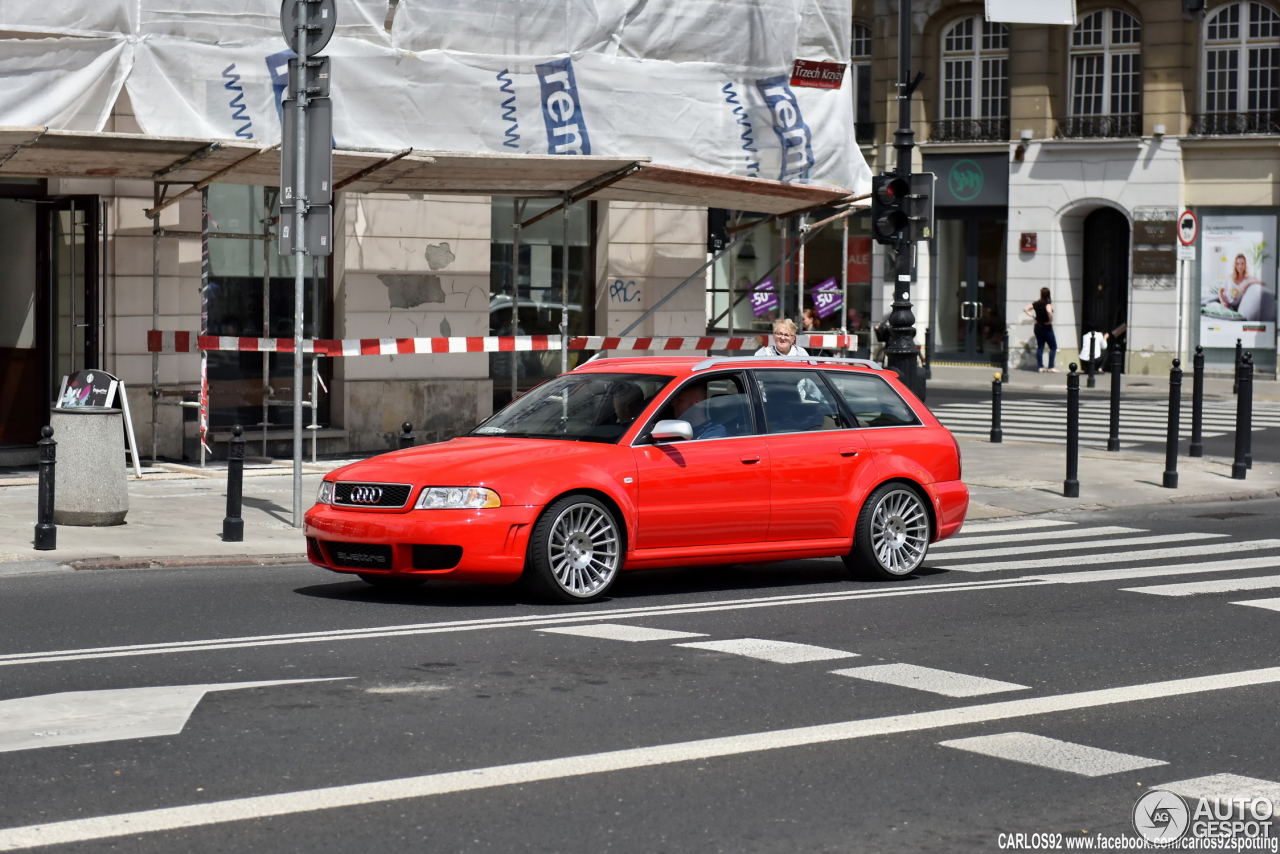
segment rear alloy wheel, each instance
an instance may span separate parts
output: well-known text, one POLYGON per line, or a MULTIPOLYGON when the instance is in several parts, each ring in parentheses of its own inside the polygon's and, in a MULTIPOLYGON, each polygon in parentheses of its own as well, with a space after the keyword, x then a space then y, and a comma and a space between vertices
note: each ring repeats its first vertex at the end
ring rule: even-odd
POLYGON ((404 576, 380 575, 369 573, 357 573, 358 577, 363 581, 379 589, 391 591, 400 590, 408 590, 418 587, 423 583, 424 579, 404 576))
POLYGON ((852 551, 842 558, 847 567, 860 574, 881 580, 894 580, 908 576, 922 564, 927 553, 930 537, 930 523, 927 509, 918 491, 904 484, 890 483, 876 489, 864 504, 858 518, 852 551))
POLYGON ((585 495, 569 495, 551 504, 537 522, 531 537, 525 581, 539 597, 557 602, 582 603, 594 601, 604 596, 616 578, 622 562, 622 539, 619 525, 612 512, 600 501, 585 495))

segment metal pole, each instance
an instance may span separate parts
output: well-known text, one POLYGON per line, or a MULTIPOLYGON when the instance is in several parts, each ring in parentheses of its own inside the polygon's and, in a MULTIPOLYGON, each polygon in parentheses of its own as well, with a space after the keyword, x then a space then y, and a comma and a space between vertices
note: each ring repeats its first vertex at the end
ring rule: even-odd
MULTIPOLYGON (((210 274, 210 263, 208 237, 209 220, 207 187, 200 190, 201 198, 201 226, 202 271, 200 336, 208 336, 208 294, 210 274)), ((208 352, 201 349, 201 364, 199 406, 199 445, 200 467, 205 468, 208 425, 209 404, 208 391, 208 352)))
MULTIPOLYGON (((262 337, 267 338, 271 337, 270 310, 270 261, 271 251, 270 231, 271 209, 273 205, 268 204, 268 193, 264 187, 263 200, 264 204, 263 217, 263 257, 262 337)), ((262 457, 268 458, 269 400, 274 392, 270 384, 270 353, 264 352, 262 356, 262 457)))
MULTIPOLYGON (((915 320, 911 300, 911 287, 914 277, 913 245, 908 237, 897 244, 892 310, 889 318, 890 334, 887 349, 889 367, 896 371, 904 383, 922 400, 926 397, 924 379, 917 370, 918 356, 914 342, 915 334, 915 320)), ((912 170, 912 151, 914 147, 914 133, 912 129, 910 92, 911 76, 911 0, 899 0, 898 35, 899 39, 898 126, 894 133, 894 147, 897 153, 896 171, 899 176, 909 177, 912 170)))
MULTIPOLYGON (((735 267, 736 253, 730 251, 727 264, 728 274, 728 300, 727 333, 730 338, 734 333, 734 321, 733 310, 736 292, 736 272, 735 267)), ((732 237, 726 237, 730 246, 734 242, 732 237)), ((739 218, 735 217, 734 224, 736 226, 739 218)))
POLYGON ((228 473, 226 515, 223 521, 222 538, 224 542, 242 542, 244 526, 242 516, 243 472, 245 453, 245 442, 241 425, 237 424, 233 428, 228 451, 228 473))
MULTIPOLYGON (((841 281, 842 291, 840 332, 845 335, 849 334, 848 324, 849 310, 849 282, 848 278, 849 258, 849 247, 848 218, 844 217, 842 221, 842 252, 841 281)), ((841 349, 841 356, 848 357, 848 346, 841 349)))
POLYGON ((1237 408, 1235 429, 1234 458, 1232 469, 1232 479, 1246 480, 1250 447, 1251 415, 1250 411, 1251 399, 1251 363, 1249 381, 1249 394, 1245 393, 1244 359, 1242 357, 1240 375, 1237 387, 1237 408))
POLYGON ((1238 395, 1242 361, 1242 340, 1238 337, 1235 347, 1235 355, 1232 393, 1238 395))
POLYGON ((398 448, 401 450, 412 448, 415 443, 415 438, 412 431, 413 429, 411 422, 406 421, 402 425, 402 432, 398 437, 398 448))
POLYGON ((1080 377, 1077 371, 1077 363, 1071 363, 1068 378, 1066 472, 1063 495, 1069 498, 1079 498, 1080 486, 1078 478, 1080 386, 1080 377))
MULTIPOLYGON (((152 216, 152 236, 153 240, 152 253, 153 268, 152 273, 152 320, 151 329, 159 330, 159 301, 160 233, 159 212, 152 216)), ((157 461, 158 436, 159 373, 159 353, 154 351, 151 355, 152 381, 151 388, 151 460, 154 465, 157 461)), ((159 205, 159 185, 153 184, 153 197, 155 206, 159 205)), ((180 419, 180 431, 182 426, 180 419)))
MULTIPOLYGON (((311 432, 312 444, 312 461, 314 465, 317 461, 318 445, 318 396, 319 390, 318 361, 319 355, 313 352, 310 401, 311 422, 308 428, 311 432)), ((320 334, 319 325, 320 314, 319 269, 319 256, 312 256, 312 325, 311 336, 312 340, 318 339, 320 334)))
POLYGON ((568 312, 569 240, 570 208, 570 193, 564 193, 562 248, 561 314, 560 328, 561 336, 561 372, 567 372, 569 359, 568 344, 568 312))
POLYGON ((1245 352, 1242 365, 1240 397, 1244 400, 1245 421, 1244 426, 1244 460, 1246 469, 1252 469, 1252 456, 1251 452, 1252 440, 1252 408, 1254 369, 1251 352, 1245 352))
POLYGON ((1166 466, 1163 476, 1163 487, 1168 488, 1177 488, 1178 484, 1177 462, 1179 438, 1180 404, 1182 377, 1181 360, 1175 358, 1170 374, 1167 435, 1166 440, 1166 466))
POLYGON ((990 442, 997 444, 1002 443, 1001 409, 1002 405, 1002 388, 1001 375, 997 372, 994 376, 992 384, 992 408, 991 419, 990 442))
POLYGON ((69 258, 68 302, 69 320, 69 374, 75 374, 76 352, 75 336, 77 327, 75 299, 76 295, 76 274, 75 251, 76 247, 75 220, 76 211, 74 198, 70 203, 69 216, 69 243, 70 247, 69 258))
MULTIPOLYGON (((513 225, 513 250, 511 287, 512 307, 511 324, 512 336, 518 335, 519 325, 518 316, 520 249, 522 229, 521 223, 527 202, 513 199, 514 220, 513 225)), ((513 401, 518 394, 518 355, 514 348, 511 352, 511 396, 513 401)))
POLYGON ((1203 439, 1202 435, 1203 413, 1203 402, 1205 371, 1205 360, 1202 346, 1197 344, 1193 361, 1193 387, 1191 439, 1189 449, 1189 456, 1195 458, 1203 457, 1203 439))
MULTIPOLYGON (((806 286, 806 277, 805 252, 806 244, 802 244, 799 248, 797 255, 796 308, 796 318, 802 335, 805 331, 803 327, 804 297, 806 286)), ((797 234, 804 234, 806 217, 802 214, 797 221, 797 234)))
POLYGON ((1112 345, 1109 435, 1107 447, 1107 451, 1120 451, 1119 431, 1120 423, 1121 369, 1123 356, 1119 342, 1113 337, 1112 345))
POLYGON ((47 425, 41 428, 41 438, 37 443, 39 451, 38 520, 35 528, 34 549, 39 550, 56 550, 56 527, 54 523, 56 443, 52 438, 54 430, 47 425))
MULTIPOLYGON (((298 104, 295 194, 294 253, 295 257, 293 411, 293 527, 300 528, 303 523, 302 496, 302 435, 303 423, 302 400, 303 360, 302 352, 304 328, 306 232, 305 228, 308 196, 306 184, 306 111, 309 101, 307 87, 299 80, 296 94, 298 104)), ((305 0, 297 0, 297 33, 299 64, 299 73, 305 77, 305 62, 309 56, 307 45, 307 18, 305 0)))
POLYGON ((1087 333, 1088 337, 1088 347, 1087 352, 1084 356, 1084 360, 1087 373, 1087 387, 1091 389, 1096 387, 1096 361, 1098 357, 1096 340, 1091 333, 1087 333))

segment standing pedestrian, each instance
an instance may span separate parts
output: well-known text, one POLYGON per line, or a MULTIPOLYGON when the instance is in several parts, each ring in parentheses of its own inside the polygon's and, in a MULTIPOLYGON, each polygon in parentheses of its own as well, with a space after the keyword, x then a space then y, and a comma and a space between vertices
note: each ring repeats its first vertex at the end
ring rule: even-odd
POLYGON ((1053 327, 1054 311, 1049 288, 1045 287, 1040 290, 1040 299, 1024 307, 1023 312, 1035 319, 1034 332, 1037 343, 1037 364, 1039 372, 1058 372, 1054 365, 1057 348, 1056 338, 1053 327), (1046 344, 1049 349, 1049 361, 1046 369, 1043 357, 1046 344))

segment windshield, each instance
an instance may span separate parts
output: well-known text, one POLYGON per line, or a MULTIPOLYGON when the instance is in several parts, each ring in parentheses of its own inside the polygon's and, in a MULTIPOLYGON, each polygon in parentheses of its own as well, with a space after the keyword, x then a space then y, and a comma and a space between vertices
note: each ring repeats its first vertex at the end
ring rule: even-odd
POLYGON ((471 435, 558 439, 614 443, 626 432, 653 399, 674 378, 666 376, 623 373, 615 374, 593 373, 557 377, 529 391, 476 428, 471 435))

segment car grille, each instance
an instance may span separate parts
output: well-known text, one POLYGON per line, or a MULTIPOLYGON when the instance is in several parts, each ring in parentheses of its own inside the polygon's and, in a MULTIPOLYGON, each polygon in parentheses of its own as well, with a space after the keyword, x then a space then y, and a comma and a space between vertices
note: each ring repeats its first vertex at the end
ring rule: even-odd
POLYGON ((405 506, 412 491, 412 486, 404 484, 369 483, 339 482, 335 484, 333 501, 335 505, 357 507, 376 507, 401 508, 405 506))
POLYGON ((464 550, 460 546, 415 544, 412 548, 414 568, 424 570, 438 570, 454 568, 460 561, 464 550))
POLYGON ((317 538, 311 537, 306 538, 309 559, 315 562, 324 563, 324 558, 317 538))
POLYGON ((392 546, 383 544, 345 543, 332 542, 325 544, 333 565, 355 568, 369 568, 389 570, 393 569, 392 546))

